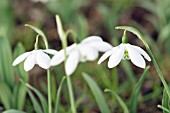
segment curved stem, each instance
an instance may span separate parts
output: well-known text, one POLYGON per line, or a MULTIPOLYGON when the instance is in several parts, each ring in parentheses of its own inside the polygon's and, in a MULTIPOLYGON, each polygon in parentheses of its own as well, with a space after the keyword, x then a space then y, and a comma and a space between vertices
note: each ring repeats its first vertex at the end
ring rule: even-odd
POLYGON ((146 48, 151 57, 152 61, 157 72, 159 77, 162 82, 167 93, 169 98, 170 98, 170 90, 167 83, 166 82, 162 73, 154 57, 154 56, 151 51, 150 48, 146 48))

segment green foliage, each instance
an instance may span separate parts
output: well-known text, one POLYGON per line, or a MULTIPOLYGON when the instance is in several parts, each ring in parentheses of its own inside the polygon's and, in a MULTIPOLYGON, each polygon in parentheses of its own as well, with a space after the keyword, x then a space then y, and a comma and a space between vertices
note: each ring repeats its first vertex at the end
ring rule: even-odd
POLYGON ((141 87, 146 77, 148 71, 150 67, 151 66, 147 66, 140 78, 136 84, 132 94, 131 97, 131 104, 130 111, 131 109, 130 113, 136 113, 137 105, 138 98, 137 98, 141 89, 141 87))
MULTIPOLYGON (((25 100, 26 90, 25 86, 23 86, 23 84, 17 82, 15 78, 17 77, 21 77, 19 75, 23 73, 17 73, 15 74, 19 76, 15 76, 13 67, 12 66, 12 55, 10 46, 7 38, 5 38, 1 37, 0 40, 1 40, 0 42, 1 44, 0 45, 2 50, 1 51, 0 59, 1 61, 0 66, 1 64, 0 69, 1 74, 0 81, 1 85, 0 89, 1 89, 0 95, 0 99, 3 104, 5 108, 5 109, 9 109, 14 108, 21 110, 23 109, 25 100), (9 57, 6 57, 7 56, 9 57)), ((23 69, 19 68, 18 71, 23 72, 23 69)), ((18 47, 18 48, 24 50, 22 46, 18 47)), ((17 55, 17 49, 15 51, 17 55)))
POLYGON ((5 113, 27 113, 22 111, 11 109, 13 110, 9 110, 2 112, 5 113))
POLYGON ((87 83, 91 90, 95 98, 100 110, 101 110, 102 113, 110 113, 110 111, 108 107, 105 99, 104 96, 96 83, 88 74, 84 73, 83 72, 83 77, 87 83))

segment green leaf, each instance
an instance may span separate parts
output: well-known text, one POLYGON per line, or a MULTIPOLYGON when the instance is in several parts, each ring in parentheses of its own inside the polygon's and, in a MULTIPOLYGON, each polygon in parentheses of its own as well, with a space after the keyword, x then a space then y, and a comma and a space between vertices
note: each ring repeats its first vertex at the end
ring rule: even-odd
POLYGON ((5 37, 1 37, 0 35, 0 53, 1 51, 0 58, 0 75, 2 80, 6 82, 4 83, 7 83, 10 87, 11 89, 13 86, 15 81, 14 70, 13 72, 12 61, 12 55, 10 45, 8 39, 5 37))
POLYGON ((170 110, 169 110, 166 108, 160 105, 158 105, 158 109, 159 108, 166 112, 166 113, 170 113, 170 110))
POLYGON ((108 107, 105 99, 104 96, 96 83, 88 74, 84 73, 83 72, 83 77, 87 83, 91 90, 96 100, 100 110, 101 110, 101 113, 110 113, 110 111, 108 107))
POLYGON ((151 66, 147 66, 142 75, 136 84, 132 94, 131 97, 131 107, 130 108, 131 112, 129 113, 136 113, 137 106, 137 102, 138 98, 137 98, 139 94, 140 90, 145 78, 150 67, 151 66))
MULTIPOLYGON (((18 85, 18 88, 17 93, 15 101, 17 101, 17 107, 15 107, 19 110, 23 110, 23 109, 25 102, 27 90, 27 86, 26 88, 25 84, 21 83, 18 85)), ((16 104, 16 102, 13 103, 16 104)))
POLYGON ((59 86, 57 93, 56 103, 55 108, 55 112, 53 113, 58 113, 59 105, 60 98, 61 92, 62 87, 64 82, 66 78, 64 75, 59 86))
MULTIPOLYGON (((16 75, 17 75, 23 80, 25 81, 23 82, 27 82, 29 77, 28 78, 28 73, 24 70, 23 63, 22 61, 22 63, 16 66, 15 69, 16 75)), ((13 53, 14 59, 17 58, 17 57, 25 52, 25 49, 21 43, 18 43, 14 50, 14 55, 13 53)))
POLYGON ((28 93, 30 97, 34 107, 35 112, 38 113, 43 113, 42 109, 39 104, 36 98, 29 89, 28 92, 28 93))
MULTIPOLYGON (((164 89, 163 93, 162 102, 162 106, 168 109, 169 109, 169 100, 166 90, 164 89)), ((166 110, 162 109, 163 111, 163 113, 168 113, 166 110)))
MULTIPOLYGON (((35 93, 39 98, 43 109, 44 113, 48 113, 48 109, 47 102, 43 95, 42 95, 40 91, 39 91, 35 88, 29 84, 27 83, 24 84, 33 91, 35 92, 35 93)), ((22 80, 22 82, 23 82, 23 81, 22 80)), ((29 92, 30 92, 30 91, 29 90, 29 92)), ((31 96, 31 95, 30 94, 30 96, 31 96)), ((32 99, 32 101, 33 101, 33 100, 32 99)))
POLYGON ((6 84, 2 81, 0 81, 0 99, 5 108, 6 109, 10 109, 11 107, 11 101, 12 93, 8 85, 6 84))
POLYGON ((22 111, 12 109, 10 110, 5 111, 2 113, 27 113, 22 111))
POLYGON ((105 92, 109 92, 113 94, 113 95, 117 100, 121 106, 124 112, 125 113, 129 113, 129 111, 126 104, 125 103, 121 98, 122 97, 118 97, 120 96, 118 95, 113 91, 109 89, 105 89, 105 92))

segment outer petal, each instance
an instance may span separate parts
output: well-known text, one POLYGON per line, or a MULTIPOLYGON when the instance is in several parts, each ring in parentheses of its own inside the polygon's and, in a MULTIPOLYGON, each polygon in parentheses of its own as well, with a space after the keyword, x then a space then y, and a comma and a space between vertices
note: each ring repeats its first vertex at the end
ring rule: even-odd
POLYGON ((28 52, 24 53, 17 57, 14 61, 12 65, 15 66, 27 58, 32 52, 28 52))
POLYGON ((111 54, 113 54, 116 49, 116 47, 114 47, 114 48, 108 51, 102 55, 98 62, 99 65, 101 63, 108 58, 111 54))
POLYGON ((116 50, 115 48, 115 51, 113 53, 110 57, 108 63, 108 67, 111 68, 112 68, 118 65, 123 57, 124 55, 124 47, 123 46, 119 46, 119 48, 118 46, 116 50))
POLYGON ((90 61, 94 61, 96 58, 97 60, 97 58, 99 54, 97 50, 93 48, 88 46, 89 45, 84 46, 86 45, 80 45, 79 47, 81 55, 81 60, 83 61, 84 58, 84 61, 89 60, 90 61))
POLYGON ((51 49, 45 49, 47 50, 42 50, 42 51, 52 55, 54 55, 58 53, 58 51, 51 49))
POLYGON ((111 49, 112 47, 109 43, 105 42, 93 42, 95 43, 90 43, 89 46, 90 46, 101 52, 105 52, 111 49))
POLYGON ((79 52, 77 50, 73 50, 75 51, 71 52, 66 62, 65 67, 66 74, 69 76, 74 72, 77 67, 79 60, 79 52))
POLYGON ((146 67, 146 64, 143 58, 138 51, 135 51, 137 50, 130 46, 127 46, 129 56, 133 64, 137 66, 137 67, 144 68, 146 67))
POLYGON ((95 42, 102 42, 103 41, 101 37, 97 36, 90 36, 88 37, 81 42, 83 44, 85 44, 95 42))
POLYGON ((136 49, 136 51, 137 51, 144 56, 144 58, 148 60, 149 61, 151 61, 151 58, 149 56, 144 50, 137 46, 131 45, 130 44, 128 45, 136 49))
POLYGON ((37 51, 36 54, 36 61, 38 65, 44 69, 48 69, 50 66, 50 61, 51 61, 49 56, 43 52, 41 51, 37 51))
POLYGON ((64 51, 62 50, 60 51, 56 54, 55 55, 52 59, 50 65, 53 66, 57 65, 63 62, 65 58, 64 51))
POLYGON ((33 68, 36 63, 36 55, 34 51, 32 54, 28 56, 24 63, 24 67, 25 71, 29 71, 33 68))

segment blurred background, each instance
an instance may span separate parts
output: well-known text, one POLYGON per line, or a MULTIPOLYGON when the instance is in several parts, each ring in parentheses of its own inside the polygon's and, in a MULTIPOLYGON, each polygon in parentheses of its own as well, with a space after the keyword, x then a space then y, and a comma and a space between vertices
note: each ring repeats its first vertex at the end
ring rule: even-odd
MULTIPOLYGON (((170 65, 169 61, 170 57, 170 0, 0 0, 0 55, 0 78, 2 84, 1 86, 8 87, 10 92, 16 92, 14 87, 19 84, 18 77, 23 77, 28 82, 42 92, 44 96, 47 96, 46 79, 46 71, 38 67, 38 66, 28 73, 21 72, 25 74, 19 75, 15 68, 11 66, 13 60, 17 55, 16 49, 22 46, 19 54, 33 49, 36 35, 34 31, 24 26, 24 24, 30 24, 41 28, 45 33, 48 39, 50 47, 51 48, 58 50, 62 49, 61 42, 58 35, 56 26, 55 15, 58 14, 62 20, 64 29, 73 29, 77 34, 79 40, 82 40, 88 36, 93 35, 98 35, 108 42, 115 46, 119 45, 121 42, 121 37, 124 31, 115 30, 115 26, 122 25, 127 25, 135 27, 144 35, 154 54, 159 65, 160 66, 167 81, 170 82, 169 74, 170 70, 169 69, 170 65), (4 86, 7 82, 9 85, 4 86)), ((94 62, 80 63, 76 72, 71 76, 77 105, 78 113, 101 113, 88 86, 82 76, 82 72, 86 72, 89 73, 99 86, 102 92, 106 88, 113 89, 129 106, 129 100, 135 85, 144 70, 136 67, 130 62, 124 60, 117 68, 109 69, 107 67, 107 61, 100 65, 97 65, 97 61, 94 62)), ((156 107, 161 103, 163 88, 156 71, 151 63, 148 63, 151 67, 142 86, 138 99, 137 113, 161 113, 162 111, 156 107)), ((2 111, 6 109, 14 108, 23 110, 29 113, 34 113, 33 106, 28 95, 24 92, 26 100, 21 103, 21 107, 15 107, 15 105, 7 106, 6 101, 11 99, 3 100, 5 94, 0 94, 0 110, 2 111)), ((63 64, 52 68, 51 70, 53 75, 52 78, 53 90, 52 94, 54 102, 55 101, 56 91, 61 79, 64 75, 63 64)), ((62 90, 60 110, 61 113, 69 113, 69 99, 66 84, 62 90)), ((122 111, 120 106, 114 98, 109 94, 103 92, 108 105, 112 113, 121 113, 122 111)), ((145 49, 143 43, 132 34, 128 32, 129 43, 140 46, 145 49)), ((71 35, 68 40, 69 45, 73 43, 71 35)), ((43 42, 40 41, 41 48, 44 48, 43 42)), ((13 101, 14 105, 16 103, 17 96, 13 101)), ((4 89, 0 87, 2 93, 5 89, 4 89)), ((16 94, 20 94, 21 92, 16 94)))

